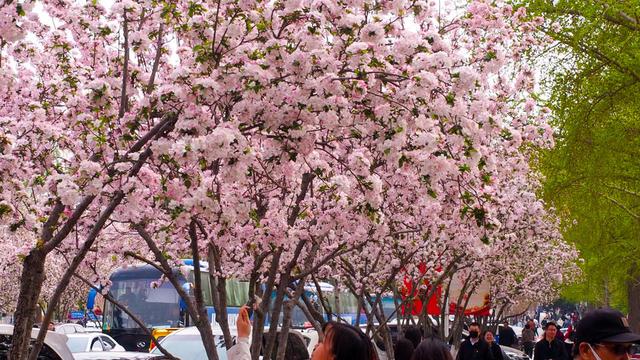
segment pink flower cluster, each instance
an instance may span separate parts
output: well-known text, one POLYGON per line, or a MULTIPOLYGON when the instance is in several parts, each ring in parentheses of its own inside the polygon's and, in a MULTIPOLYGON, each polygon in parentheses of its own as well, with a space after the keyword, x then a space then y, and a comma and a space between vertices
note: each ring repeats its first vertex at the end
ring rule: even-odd
MULTIPOLYGON (((241 277, 266 273, 274 262, 299 274, 312 271, 379 292, 380 279, 398 276, 399 267, 411 272, 418 263, 427 263, 433 273, 455 260, 480 270, 479 279, 498 267, 505 270, 495 291, 503 294, 536 283, 536 263, 524 264, 522 258, 548 254, 562 265, 572 262, 576 253, 561 240, 554 215, 537 196, 539 182, 529 166, 531 148, 553 145, 547 110, 534 103, 533 74, 520 54, 536 48, 538 39, 521 29, 531 26, 520 13, 487 0, 473 0, 463 15, 440 18, 436 4, 425 1, 362 2, 301 0, 281 2, 235 1, 208 2, 139 0, 118 3, 109 8, 90 2, 43 2, 43 8, 55 21, 55 27, 34 22, 27 30, 38 36, 11 39, 0 51, 0 202, 9 209, 0 215, 0 228, 7 229, 1 240, 36 239, 57 200, 74 212, 85 199, 90 203, 59 250, 73 255, 75 234, 82 238, 116 193, 125 197, 105 226, 94 250, 113 267, 127 250, 148 256, 147 246, 130 226, 143 223, 159 246, 172 260, 190 255, 188 228, 194 220, 203 226, 200 244, 203 256, 212 247, 221 253, 220 274, 241 277), (142 148, 135 147, 150 136, 142 148)), ((1 30, 13 26, 2 7, 1 30)), ((555 275, 563 269, 544 269, 555 275)))

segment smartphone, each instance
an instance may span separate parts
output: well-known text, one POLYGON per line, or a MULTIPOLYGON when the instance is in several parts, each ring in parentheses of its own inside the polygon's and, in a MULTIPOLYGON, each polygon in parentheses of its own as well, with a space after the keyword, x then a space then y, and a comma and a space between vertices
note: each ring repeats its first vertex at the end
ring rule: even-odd
POLYGON ((245 305, 247 308, 248 315, 249 319, 252 319, 252 317, 254 310, 255 299, 250 299, 245 305))

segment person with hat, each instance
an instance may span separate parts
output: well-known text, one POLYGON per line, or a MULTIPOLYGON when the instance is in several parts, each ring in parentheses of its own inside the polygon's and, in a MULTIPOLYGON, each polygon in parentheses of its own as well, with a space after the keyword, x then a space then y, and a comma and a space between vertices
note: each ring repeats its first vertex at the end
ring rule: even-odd
POLYGON ((569 358, 563 342, 559 341, 556 336, 558 330, 557 326, 554 322, 548 321, 545 326, 544 338, 537 342, 534 349, 534 360, 568 360, 569 358))
POLYGON ((640 343, 640 334, 633 333, 629 327, 627 319, 623 314, 618 311, 610 309, 598 309, 588 313, 578 322, 575 332, 575 341, 572 352, 574 360, 628 360, 634 343, 640 343))

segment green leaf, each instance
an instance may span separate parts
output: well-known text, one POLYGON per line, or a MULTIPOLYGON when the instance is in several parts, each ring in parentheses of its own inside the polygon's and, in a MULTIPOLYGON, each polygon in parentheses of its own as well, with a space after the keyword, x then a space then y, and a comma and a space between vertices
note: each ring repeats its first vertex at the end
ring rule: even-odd
POLYGON ((16 13, 20 16, 25 16, 26 14, 26 13, 22 5, 23 4, 17 4, 16 7, 16 13))
POLYGON ((11 208, 9 205, 0 203, 0 218, 1 218, 5 215, 10 213, 11 212, 11 208))
POLYGON ((453 106, 455 105, 455 94, 453 93, 448 93, 445 97, 445 99, 448 105, 453 106))
POLYGON ((489 61, 497 58, 497 55, 495 51, 489 51, 485 54, 484 59, 485 61, 489 61))

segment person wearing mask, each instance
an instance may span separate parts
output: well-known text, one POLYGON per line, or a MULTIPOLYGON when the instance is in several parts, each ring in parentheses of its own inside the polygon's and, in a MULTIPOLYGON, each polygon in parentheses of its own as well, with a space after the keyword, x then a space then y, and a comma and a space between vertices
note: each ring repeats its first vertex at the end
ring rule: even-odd
POLYGON ((513 346, 517 341, 517 337, 514 330, 510 327, 508 321, 505 320, 503 324, 499 329, 499 344, 504 346, 513 347, 513 346))
POLYGON ((537 342, 534 348, 534 360, 568 360, 568 358, 564 344, 556 338, 557 330, 557 325, 553 322, 547 322, 545 327, 544 338, 537 342))
POLYGON ((494 360, 494 359, 488 344, 480 337, 481 328, 479 323, 474 322, 469 325, 469 338, 462 342, 458 351, 456 358, 456 360, 494 360))
POLYGON ((622 313, 611 309, 598 309, 585 314, 575 327, 575 340, 572 353, 573 360, 628 360, 632 351, 632 345, 640 343, 640 334, 633 333, 629 327, 627 319, 622 313))
POLYGON ((453 360, 452 356, 447 344, 436 338, 432 337, 433 338, 428 338, 422 341, 414 351, 411 360, 453 360))
POLYGON ((533 351, 535 340, 535 335, 533 329, 531 329, 531 325, 532 321, 526 323, 524 328, 522 332, 522 339, 523 351, 531 358, 533 355, 533 351))
MULTIPOLYGON (((327 322, 323 328, 324 339, 318 343, 311 357, 312 360, 378 360, 377 355, 369 338, 359 329, 353 326, 341 323, 333 322, 327 322)), ((249 337, 251 333, 251 323, 248 314, 248 308, 245 306, 241 308, 236 324, 237 328, 238 339, 236 344, 226 351, 228 360, 251 360, 249 337)))
POLYGON ((487 343, 488 344, 494 359, 495 360, 503 360, 502 350, 501 350, 500 346, 497 342, 496 344, 495 338, 492 331, 488 330, 485 333, 485 334, 484 338, 487 343))

